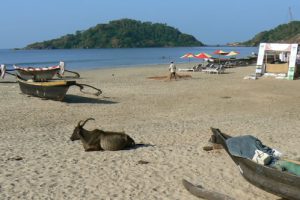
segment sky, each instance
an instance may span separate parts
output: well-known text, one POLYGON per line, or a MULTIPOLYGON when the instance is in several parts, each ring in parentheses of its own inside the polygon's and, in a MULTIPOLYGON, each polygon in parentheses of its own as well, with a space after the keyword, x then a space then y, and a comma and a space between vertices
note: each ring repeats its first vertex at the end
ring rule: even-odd
POLYGON ((281 24, 287 23, 291 20, 300 20, 300 0, 203 0, 94 0, 1 0, 0 5, 1 10, 0 23, 0 49, 11 48, 22 48, 29 44, 57 38, 67 34, 73 34, 78 30, 85 30, 98 24, 110 23, 109 21, 127 18, 141 21, 143 22, 164 23, 175 28, 184 33, 193 35, 197 39, 202 42, 209 45, 224 44, 231 42, 237 42, 249 40, 259 32, 272 29, 281 24))

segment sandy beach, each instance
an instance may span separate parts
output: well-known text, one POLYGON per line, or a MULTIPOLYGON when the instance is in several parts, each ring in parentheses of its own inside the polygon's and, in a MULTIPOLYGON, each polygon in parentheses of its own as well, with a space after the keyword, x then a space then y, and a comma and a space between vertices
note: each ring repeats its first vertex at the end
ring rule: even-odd
MULTIPOLYGON (((250 200, 257 199, 274 200, 281 199, 249 184, 240 174, 239 170, 223 149, 207 152, 203 150, 211 134, 210 127, 218 128, 222 131, 233 136, 250 134, 259 138, 264 144, 282 151, 287 158, 300 158, 300 114, 300 87, 299 80, 292 81, 263 78, 256 80, 246 80, 242 78, 255 72, 254 66, 227 69, 225 74, 206 74, 198 72, 184 73, 192 75, 191 79, 174 81, 152 80, 146 77, 168 75, 168 65, 150 66, 80 71, 82 78, 76 81, 101 88, 103 92, 101 96, 95 97, 80 93, 79 88, 70 88, 63 102, 45 100, 21 94, 17 83, 0 83, 1 96, 0 101, 0 199, 111 199, 123 200, 127 199, 152 200, 156 199, 177 200, 197 200, 183 186, 181 182, 183 178, 209 189, 223 193, 237 199, 250 200), (92 116, 96 121, 89 121, 84 128, 91 130, 95 128, 112 131, 126 131, 136 142, 145 144, 134 149, 121 151, 85 152, 80 141, 70 141, 70 137, 78 121, 87 119, 92 116)), ((12 81, 15 79, 7 77, 6 81, 12 81)), ((187 67, 182 64, 177 67, 187 67)))

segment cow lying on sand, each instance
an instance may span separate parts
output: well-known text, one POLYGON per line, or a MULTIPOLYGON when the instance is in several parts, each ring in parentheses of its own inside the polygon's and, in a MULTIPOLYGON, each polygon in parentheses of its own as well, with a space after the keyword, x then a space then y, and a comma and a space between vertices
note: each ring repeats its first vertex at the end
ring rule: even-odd
POLYGON ((71 137, 70 138, 72 141, 80 139, 82 143, 85 150, 86 151, 97 151, 104 150, 115 151, 133 147, 135 146, 135 141, 129 136, 123 132, 109 132, 97 129, 92 130, 94 131, 89 131, 83 128, 87 121, 91 120, 95 120, 93 118, 89 118, 84 121, 79 121, 77 126, 75 128, 71 137))

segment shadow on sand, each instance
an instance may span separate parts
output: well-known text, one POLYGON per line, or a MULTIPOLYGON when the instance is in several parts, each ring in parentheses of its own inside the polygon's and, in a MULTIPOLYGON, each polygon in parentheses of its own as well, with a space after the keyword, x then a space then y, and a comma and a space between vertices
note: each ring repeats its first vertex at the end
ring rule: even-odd
POLYGON ((66 95, 63 101, 67 103, 84 103, 101 104, 115 104, 120 102, 115 102, 110 100, 100 99, 98 99, 86 97, 74 95, 66 95))
POLYGON ((135 144, 135 146, 130 148, 131 149, 135 149, 149 147, 155 147, 155 145, 149 144, 148 144, 139 143, 135 144))

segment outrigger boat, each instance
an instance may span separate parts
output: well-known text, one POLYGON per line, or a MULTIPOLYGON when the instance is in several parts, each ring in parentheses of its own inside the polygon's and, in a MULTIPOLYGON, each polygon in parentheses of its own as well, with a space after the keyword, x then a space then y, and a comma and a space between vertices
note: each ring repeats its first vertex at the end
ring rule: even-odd
POLYGON ((14 69, 17 71, 17 75, 23 79, 30 80, 30 79, 36 81, 46 81, 54 78, 55 75, 60 73, 61 69, 61 67, 60 65, 48 67, 22 67, 14 65, 14 69))
MULTIPOLYGON (((232 155, 230 152, 226 141, 232 137, 226 134, 222 133, 219 129, 211 128, 216 143, 221 144, 232 159, 239 168, 242 176, 249 182, 254 185, 270 193, 274 194, 283 198, 294 200, 300 200, 300 176, 296 174, 274 168, 268 165, 262 165, 257 163, 250 159, 245 158, 232 155)), ((297 161, 286 160, 289 164, 293 165, 294 169, 299 169, 300 163, 297 161)))
POLYGON ((37 81, 44 81, 48 80, 53 79, 56 74, 59 78, 78 78, 80 77, 79 73, 65 69, 65 62, 61 61, 60 60, 59 65, 47 67, 22 67, 14 65, 14 69, 16 70, 18 75, 24 79, 28 80, 31 79, 37 81), (65 72, 68 72, 76 75, 72 76, 74 77, 69 76, 65 76, 65 72))
POLYGON ((77 86, 79 87, 81 92, 91 94, 98 96, 103 92, 101 90, 89 85, 76 83, 76 81, 66 80, 51 80, 43 82, 39 82, 30 80, 26 80, 19 76, 17 76, 17 80, 19 84, 21 92, 28 95, 38 97, 45 99, 49 99, 53 100, 62 101, 64 98, 70 86, 77 86), (97 91, 98 92, 93 93, 89 93, 84 91, 83 90, 85 86, 93 89, 97 91))
POLYGON ((80 74, 76 72, 68 70, 65 69, 65 64, 63 61, 59 62, 59 65, 47 67, 23 67, 15 65, 13 65, 14 69, 7 69, 5 65, 1 65, 0 71, 2 80, 5 76, 5 74, 7 74, 15 76, 17 75, 23 79, 28 80, 41 81, 45 81, 53 79, 56 75, 59 78, 79 78, 80 74), (65 73, 66 72, 74 74, 74 76, 66 76, 65 73))

